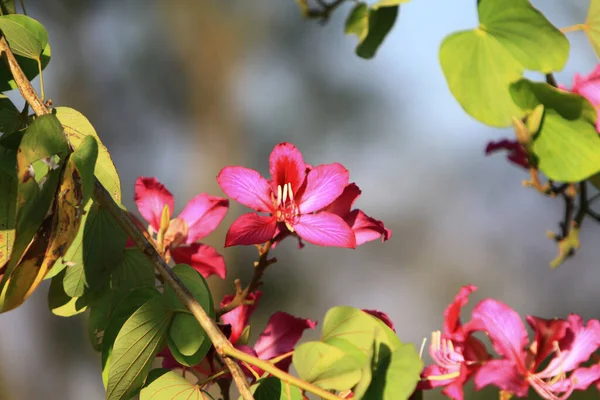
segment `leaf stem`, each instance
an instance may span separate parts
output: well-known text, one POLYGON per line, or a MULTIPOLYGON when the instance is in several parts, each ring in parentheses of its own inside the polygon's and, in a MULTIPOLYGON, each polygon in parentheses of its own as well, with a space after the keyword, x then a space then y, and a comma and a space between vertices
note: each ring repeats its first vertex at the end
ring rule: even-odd
MULTIPOLYGON (((167 284, 171 286, 179 299, 194 316, 206 333, 231 373, 241 395, 244 400, 254 400, 246 378, 241 369, 235 361, 227 356, 227 352, 234 348, 212 319, 207 314, 202 307, 174 273, 152 244, 140 230, 128 215, 127 211, 121 208, 114 200, 106 188, 95 177, 94 184, 94 197, 98 204, 104 207, 131 238, 136 245, 151 262, 167 284)), ((22 96, 38 116, 49 114, 50 111, 39 97, 17 62, 4 37, 0 37, 0 55, 4 58, 22 96)))
POLYGON ((45 92, 43 80, 43 75, 41 61, 41 55, 37 60, 39 72, 40 84, 41 99, 42 103, 45 99, 45 92))
POLYGON ((563 33, 568 33, 581 30, 584 31, 587 29, 587 25, 585 24, 577 24, 563 28, 562 28, 559 30, 563 33))
POLYGON ((327 400, 338 400, 341 398, 336 395, 318 387, 308 382, 302 380, 279 369, 269 361, 262 360, 233 347, 230 347, 225 350, 226 355, 255 366, 267 372, 283 381, 327 400))
POLYGON ((24 15, 27 15, 27 12, 25 7, 24 0, 20 0, 20 3, 23 10, 24 15))

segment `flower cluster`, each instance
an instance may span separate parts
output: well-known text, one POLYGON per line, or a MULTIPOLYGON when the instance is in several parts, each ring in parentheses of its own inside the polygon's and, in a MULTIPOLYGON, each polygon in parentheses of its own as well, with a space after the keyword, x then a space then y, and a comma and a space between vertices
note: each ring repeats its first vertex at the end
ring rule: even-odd
POLYGON ((443 393, 454 400, 463 399, 463 386, 472 378, 477 390, 489 385, 494 385, 505 393, 520 397, 525 397, 531 387, 544 399, 566 399, 574 390, 586 390, 591 384, 600 384, 600 364, 596 363, 585 366, 600 346, 600 321, 590 319, 586 325, 580 316, 572 314, 566 319, 545 319, 528 315, 526 319, 533 332, 533 340, 530 341, 527 331, 519 315, 508 306, 494 299, 485 299, 475 306, 471 320, 463 324, 460 320, 460 311, 466 304, 471 293, 477 289, 474 285, 464 286, 445 312, 443 332, 433 332, 429 352, 434 363, 424 369, 418 389, 422 390, 443 386, 443 393), (496 355, 490 354, 483 342, 473 336, 482 331, 490 340, 496 355))

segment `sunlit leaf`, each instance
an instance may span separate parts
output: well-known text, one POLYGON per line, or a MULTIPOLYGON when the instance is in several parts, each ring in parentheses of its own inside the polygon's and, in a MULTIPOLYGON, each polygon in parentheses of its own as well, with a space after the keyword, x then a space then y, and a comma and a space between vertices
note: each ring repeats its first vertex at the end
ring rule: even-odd
POLYGON ((592 46, 598 58, 600 58, 600 0, 590 0, 589 7, 586 19, 585 26, 585 31, 592 46))
POLYGON ((172 312, 165 306, 163 298, 159 296, 151 299, 142 305, 123 325, 116 338, 110 358, 106 400, 117 400, 128 399, 135 395, 142 386, 151 367, 155 356, 161 349, 164 343, 172 312))
POLYGON ((524 114, 513 102, 508 89, 509 85, 521 77, 525 69, 547 73, 561 70, 567 61, 569 50, 569 43, 565 36, 557 29, 536 9, 526 0, 508 0, 500 2, 492 0, 482 0, 477 3, 480 25, 476 29, 454 33, 444 39, 440 49, 440 62, 451 92, 469 115, 488 125, 502 127, 511 126, 513 117, 521 118, 524 114))
POLYGON ((213 398, 210 394, 200 389, 200 387, 190 382, 175 372, 162 370, 160 376, 156 377, 152 382, 142 389, 140 393, 140 400, 161 400, 165 399, 172 400, 212 400, 213 398))
MULTIPOLYGON (((19 65, 28 79, 33 80, 39 73, 39 66, 36 60, 17 55, 15 57, 19 65)), ((5 91, 18 88, 10 72, 3 63, 0 63, 0 91, 5 91)), ((51 49, 49 44, 47 44, 40 57, 42 70, 49 64, 51 57, 51 49)))
POLYGON ((357 3, 348 16, 345 25, 345 33, 357 35, 359 41, 356 52, 360 57, 368 59, 374 56, 378 48, 394 25, 399 10, 398 1, 384 0, 371 8, 365 3, 357 3))
POLYGON ((4 35, 13 53, 17 55, 37 60, 41 55, 48 43, 48 35, 46 29, 39 22, 28 16, 19 14, 8 15, 0 16, 0 29, 4 35))
POLYGON ((58 316, 64 317, 68 317, 79 314, 85 311, 88 305, 86 296, 82 297, 69 297, 64 291, 63 283, 64 275, 64 270, 59 274, 53 278, 52 278, 48 294, 48 301, 49 307, 52 313, 58 316))
POLYGON ((411 0, 380 0, 371 7, 371 8, 376 9, 384 7, 400 6, 398 5, 402 4, 407 3, 411 0))
POLYGON ((251 386, 251 390, 254 395, 255 400, 302 400, 303 398, 302 392, 299 388, 281 381, 280 379, 273 377, 267 377, 260 380, 251 386))
POLYGON ((99 152, 97 162, 95 168, 95 174, 100 181, 118 203, 121 203, 121 194, 120 179, 107 148, 102 143, 97 133, 92 125, 86 117, 74 109, 66 107, 56 107, 55 112, 57 117, 63 126, 69 141, 75 149, 79 147, 86 136, 93 136, 99 144, 99 152))

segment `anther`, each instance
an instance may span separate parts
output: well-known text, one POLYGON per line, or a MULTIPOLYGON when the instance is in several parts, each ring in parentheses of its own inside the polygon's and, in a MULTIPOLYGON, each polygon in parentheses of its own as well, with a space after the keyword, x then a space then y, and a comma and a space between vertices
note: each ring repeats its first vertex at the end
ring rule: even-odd
POLYGON ((287 184, 288 188, 288 192, 290 200, 290 202, 293 202, 294 200, 293 193, 292 189, 291 182, 288 182, 287 184))
POLYGON ((282 202, 285 204, 286 200, 287 202, 288 192, 288 186, 286 183, 283 188, 283 198, 282 202))
POLYGON ((277 191, 278 189, 277 200, 277 206, 279 207, 281 205, 282 201, 282 189, 281 185, 278 185, 277 191))

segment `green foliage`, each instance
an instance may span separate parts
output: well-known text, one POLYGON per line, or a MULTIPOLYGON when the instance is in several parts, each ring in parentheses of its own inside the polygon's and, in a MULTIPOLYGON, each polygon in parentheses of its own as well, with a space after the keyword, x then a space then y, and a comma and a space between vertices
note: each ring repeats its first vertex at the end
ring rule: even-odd
POLYGON ((63 270, 51 280, 48 296, 48 304, 52 313, 58 316, 65 317, 73 316, 84 312, 88 306, 87 296, 77 297, 70 297, 64 292, 63 282, 65 271, 63 270))
POLYGON ((162 399, 177 400, 208 400, 213 398, 209 393, 202 390, 199 386, 192 383, 187 380, 180 375, 174 372, 165 370, 154 370, 150 373, 158 372, 159 376, 152 380, 152 382, 142 389, 140 395, 140 400, 158 400, 162 399))
POLYGON ((500 2, 493 0, 480 0, 478 4, 480 26, 474 29, 455 33, 447 37, 443 42, 440 49, 440 62, 451 92, 469 115, 488 125, 500 127, 510 126, 513 117, 522 117, 523 113, 514 103, 508 89, 510 84, 521 77, 525 69, 547 73, 561 70, 567 61, 569 50, 569 44, 565 36, 526 0, 508 0, 500 2))
POLYGON ((115 400, 128 399, 135 395, 142 387, 156 355, 163 347, 168 327, 173 313, 165 305, 162 297, 153 297, 145 303, 131 315, 123 325, 115 339, 108 367, 107 400, 115 400))
POLYGON ((22 118, 21 114, 8 97, 0 94, 0 132, 7 134, 11 133, 17 130, 20 126, 22 122, 22 118))
POLYGON ((384 0, 377 3, 370 9, 366 3, 358 3, 351 11, 346 21, 345 30, 345 34, 353 34, 357 36, 359 40, 356 50, 356 54, 362 58, 369 59, 374 57, 377 50, 393 27, 399 11, 399 3, 404 2, 397 0, 384 0))
MULTIPOLYGON (((206 333, 196 320, 179 300, 170 286, 166 286, 164 293, 165 301, 175 313, 170 327, 168 333, 168 342, 169 348, 178 362, 184 365, 192 366, 198 364, 208 352, 212 344, 206 333)), ((172 268, 175 273, 192 294, 209 316, 214 319, 215 315, 214 306, 211 294, 207 284, 202 275, 188 265, 183 264, 179 264, 172 268)))
POLYGON ((592 46, 598 58, 600 58, 600 1, 596 0, 590 0, 590 3, 586 19, 585 26, 586 27, 585 31, 592 46))
POLYGON ((16 9, 15 5, 14 0, 0 0, 0 11, 2 15, 10 14, 14 14, 16 13, 16 9))
POLYGON ((251 386, 251 390, 254 395, 255 400, 302 400, 303 396, 301 390, 280 380, 280 379, 273 377, 267 377, 260 380, 251 386))
MULTIPOLYGON (((7 261, 12 251, 15 238, 16 206, 17 192, 17 184, 16 169, 13 169, 12 173, 0 169, 0 186, 3 190, 0 190, 0 270, 7 261)), ((16 162, 16 151, 15 153, 15 164, 16 162)), ((5 157, 4 153, 0 157, 5 157)))
POLYGON ((71 108, 65 107, 58 107, 53 111, 62 125, 65 133, 71 145, 76 149, 81 146, 85 137, 90 136, 94 137, 97 141, 99 150, 97 162, 95 168, 95 174, 98 179, 109 192, 115 201, 121 203, 121 194, 120 179, 107 148, 102 143, 97 133, 87 118, 77 111, 71 108))
MULTIPOLYGON (((399 390, 399 393, 412 393, 418 381, 423 365, 413 345, 403 345, 391 330, 380 321, 358 309, 350 307, 334 307, 326 314, 323 326, 321 341, 306 342, 297 347, 293 356, 293 365, 301 378, 325 389, 344 390, 353 389, 357 398, 361 398, 364 393, 372 393, 369 398, 375 399, 374 393, 383 394, 380 381, 385 381, 386 377, 398 377, 394 390, 399 390), (397 351, 395 355, 390 355, 397 351)), ((394 392, 389 391, 384 394, 388 396, 394 392)))

